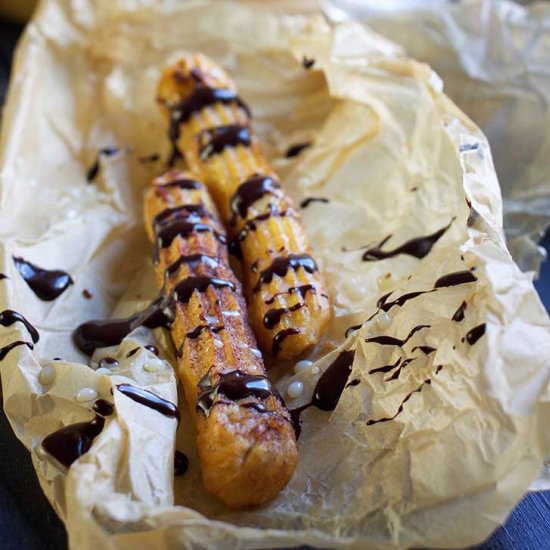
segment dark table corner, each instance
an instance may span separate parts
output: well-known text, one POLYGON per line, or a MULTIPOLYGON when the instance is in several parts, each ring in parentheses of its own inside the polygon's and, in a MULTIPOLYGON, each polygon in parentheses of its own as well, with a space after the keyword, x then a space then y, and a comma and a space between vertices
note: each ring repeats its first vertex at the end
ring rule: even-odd
MULTIPOLYGON (((0 407, 0 453, 3 462, 0 471, 0 550, 62 550, 67 548, 67 539, 64 527, 41 491, 28 451, 15 437, 3 411, 0 407)), ((550 491, 527 494, 513 511, 504 525, 496 530, 487 541, 476 547, 476 550, 536 550, 550 549, 550 491)), ((0 19, 0 106, 4 101, 14 47, 23 27, 0 19)), ((550 261, 543 264, 540 275, 535 285, 546 308, 550 310, 550 261)), ((541 244, 550 251, 550 234, 547 235, 541 244)))

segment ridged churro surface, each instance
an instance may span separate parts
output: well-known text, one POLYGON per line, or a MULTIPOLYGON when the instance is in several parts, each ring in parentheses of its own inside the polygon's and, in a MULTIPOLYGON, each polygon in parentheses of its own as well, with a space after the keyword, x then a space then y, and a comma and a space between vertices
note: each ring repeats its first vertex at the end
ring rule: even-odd
POLYGON ((145 197, 144 212, 148 234, 154 244, 157 281, 165 296, 172 296, 173 319, 171 333, 178 355, 178 371, 196 427, 198 451, 205 488, 229 506, 236 508, 260 504, 273 498, 289 482, 297 463, 297 445, 289 414, 281 399, 266 377, 262 357, 247 321, 246 306, 240 284, 229 267, 225 233, 214 205, 205 187, 185 173, 172 171, 154 180, 145 197))
POLYGON ((251 322, 262 349, 280 359, 295 359, 318 342, 330 319, 330 304, 323 280, 312 254, 311 247, 297 211, 263 154, 250 126, 250 113, 243 101, 238 97, 234 83, 221 68, 204 55, 185 55, 163 72, 158 89, 158 101, 170 127, 170 137, 191 170, 208 185, 233 242, 233 249, 241 255, 243 263, 243 282, 248 300, 251 322))

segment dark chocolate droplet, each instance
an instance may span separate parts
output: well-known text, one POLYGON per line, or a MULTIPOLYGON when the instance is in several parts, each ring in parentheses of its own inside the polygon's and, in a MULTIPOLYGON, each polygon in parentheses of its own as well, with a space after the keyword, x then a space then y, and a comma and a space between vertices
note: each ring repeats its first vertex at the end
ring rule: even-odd
POLYGON ((98 364, 98 368, 114 368, 118 367, 119 363, 119 361, 113 357, 108 356, 106 357, 101 358, 98 364))
POLYGON ((37 343, 39 340, 39 333, 31 323, 21 314, 15 311, 11 310, 5 310, 0 313, 0 325, 7 327, 12 325, 17 322, 19 322, 23 324, 31 337, 33 343, 37 343))
POLYGON ((346 338, 350 336, 352 333, 360 329, 363 325, 363 323, 359 323, 361 324, 353 325, 347 328, 345 332, 345 336, 346 338))
POLYGON ((111 403, 103 399, 97 399, 93 404, 93 410, 99 415, 103 417, 109 416, 113 414, 114 410, 114 404, 111 403))
POLYGON ((206 86, 197 86, 190 96, 181 102, 171 107, 170 124, 168 134, 175 150, 177 150, 176 144, 180 134, 180 125, 188 121, 192 115, 199 112, 206 107, 218 103, 227 104, 234 103, 244 110, 249 117, 251 116, 249 108, 239 97, 234 90, 226 89, 211 88, 206 86))
POLYGON ((352 369, 353 362, 356 350, 342 351, 325 371, 316 384, 313 394, 312 405, 324 411, 331 411, 335 409, 347 382, 352 369))
POLYGON ((302 64, 305 69, 309 69, 312 68, 315 63, 315 59, 314 58, 310 58, 306 56, 303 56, 302 60, 302 64))
POLYGON ((303 299, 306 296, 307 292, 311 292, 312 294, 316 294, 316 289, 314 285, 310 284, 306 284, 290 288, 284 291, 279 292, 275 294, 270 298, 265 301, 265 305, 270 305, 274 303, 275 299, 280 296, 287 295, 295 294, 303 299))
POLYGON ((256 175, 239 185, 236 192, 232 197, 230 203, 233 216, 239 216, 243 219, 246 218, 249 208, 256 202, 267 195, 277 195, 281 185, 275 181, 271 176, 256 175))
POLYGON ((285 157, 287 158, 291 158, 297 156, 305 149, 311 146, 312 142, 302 142, 304 143, 300 143, 290 146, 286 152, 285 157))
POLYGON ((409 358, 402 362, 402 364, 393 372, 391 376, 385 379, 386 382, 398 379, 403 369, 409 364, 417 358, 415 357, 413 358, 409 358))
POLYGON ((368 343, 370 342, 375 343, 382 345, 402 346, 417 332, 425 328, 429 328, 431 325, 418 325, 413 328, 405 339, 400 339, 393 337, 384 335, 368 338, 364 341, 368 343))
POLYGON ((83 289, 82 292, 82 296, 86 299, 90 299, 94 296, 93 295, 88 289, 83 289))
POLYGON ((93 182, 97 176, 99 172, 100 166, 100 160, 101 156, 112 156, 116 154, 119 150, 116 146, 107 146, 98 150, 98 153, 94 162, 87 171, 86 178, 89 183, 93 182))
POLYGON ((466 340, 469 345, 473 345, 485 334, 486 328, 486 324, 484 323, 475 327, 466 333, 466 340))
POLYGON ((126 358, 133 357, 131 356, 135 355, 140 349, 139 345, 138 347, 134 348, 127 353, 126 358))
POLYGON ((408 301, 416 298, 422 295, 434 292, 434 290, 429 290, 427 291, 418 291, 405 294, 394 300, 390 302, 386 302, 391 293, 384 296, 379 299, 377 304, 380 310, 387 312, 394 306, 402 306, 408 301))
POLYGON ((61 464, 67 468, 90 449, 94 439, 100 434, 103 429, 105 422, 101 416, 97 415, 90 421, 69 425, 45 437, 42 442, 42 448, 53 457, 61 464))
POLYGON ((160 354, 159 350, 156 346, 152 345, 147 345, 143 347, 148 351, 152 353, 156 356, 158 357, 160 354))
POLYGON ((465 270, 448 274, 439 278, 434 284, 434 288, 441 288, 454 286, 468 283, 477 281, 477 279, 473 273, 469 270, 465 270))
POLYGON ((289 313, 297 311, 305 306, 305 302, 299 302, 289 307, 286 307, 268 310, 265 314, 263 320, 263 324, 265 328, 269 329, 273 329, 281 320, 283 316, 289 313))
POLYGON ((61 270, 47 270, 39 267, 27 261, 20 257, 13 257, 14 263, 24 280, 38 297, 45 301, 52 301, 61 295, 73 282, 69 274, 61 270))
POLYGON ((34 345, 29 342, 19 341, 15 341, 1 348, 0 349, 0 361, 4 360, 8 353, 17 347, 23 345, 27 346, 30 350, 34 350, 34 345))
POLYGON ((304 199, 300 204, 300 208, 304 209, 308 207, 311 204, 316 202, 321 203, 328 203, 330 202, 328 198, 318 197, 311 197, 304 199))
POLYGON ((178 206, 166 208, 156 215, 152 224, 156 231, 161 229, 163 225, 173 222, 177 218, 194 218, 197 222, 200 218, 209 217, 211 216, 206 210, 203 204, 183 204, 178 206))
POLYGON ((174 298, 177 302, 184 303, 188 303, 194 292, 204 293, 209 286, 211 286, 216 289, 227 288, 234 292, 235 288, 235 284, 229 281, 207 276, 191 276, 177 284, 174 290, 174 298))
POLYGON ((425 346, 421 345, 423 346, 417 346, 413 347, 411 351, 414 352, 415 350, 419 350, 425 354, 428 355, 436 351, 436 348, 434 348, 429 346, 425 346))
POLYGON ((205 265, 212 269, 216 269, 219 265, 216 257, 200 254, 192 254, 190 255, 182 255, 174 262, 167 267, 165 273, 165 278, 171 277, 178 273, 179 270, 182 265, 190 265, 194 270, 200 265, 205 265))
POLYGON ((270 412, 268 408, 263 405, 264 404, 253 402, 249 402, 251 403, 246 403, 241 405, 241 407, 246 408, 252 409, 261 414, 269 413, 270 412))
POLYGON ((177 217, 168 223, 160 225, 156 234, 156 245, 154 249, 154 263, 158 264, 160 257, 160 249, 169 247, 176 237, 186 237, 195 232, 199 233, 208 232, 212 233, 222 244, 226 244, 226 236, 218 232, 211 226, 204 223, 199 219, 188 219, 181 217, 177 217))
POLYGON ((266 399, 273 394, 273 389, 269 380, 264 376, 252 375, 236 370, 221 374, 216 384, 212 384, 210 369, 207 374, 199 382, 198 387, 203 390, 197 401, 197 410, 203 412, 207 417, 216 401, 216 397, 220 394, 233 401, 236 401, 250 397, 254 397, 258 399, 266 399))
POLYGON ((184 475, 187 471, 189 467, 189 462, 188 458, 185 454, 180 451, 176 450, 174 458, 174 474, 176 477, 184 475))
POLYGON ((276 275, 282 278, 286 275, 289 269, 296 271, 300 268, 311 274, 317 271, 318 267, 315 261, 310 255, 304 254, 292 254, 288 256, 276 258, 269 267, 261 271, 258 281, 254 288, 253 292, 258 292, 264 283, 271 283, 274 275, 276 275))
MULTIPOLYGON (((348 350, 340 353, 337 357, 327 368, 318 381, 314 390, 312 400, 308 403, 296 409, 290 411, 291 419, 297 440, 300 436, 302 427, 301 413, 312 406, 316 407, 324 411, 331 411, 335 409, 343 391, 346 387, 352 367, 355 354, 355 350, 348 350)), ((349 385, 357 385, 360 381, 353 380, 349 385)))
POLYGON ((382 240, 376 247, 367 249, 362 256, 363 261, 370 261, 381 260, 394 257, 401 254, 405 254, 421 259, 428 255, 434 245, 443 235, 447 231, 454 220, 454 217, 449 224, 432 234, 407 241, 400 246, 392 250, 387 251, 383 251, 382 247, 391 237, 391 235, 382 240))
POLYGON ((402 360, 401 356, 395 363, 376 368, 369 370, 369 374, 373 374, 381 372, 382 373, 387 373, 391 371, 399 366, 402 360))
POLYGON ((203 331, 209 331, 213 333, 218 333, 226 327, 223 326, 199 325, 194 329, 186 333, 186 338, 193 339, 197 339, 203 331))
POLYGON ((160 413, 170 418, 176 418, 179 422, 180 414, 178 409, 175 404, 158 396, 151 392, 129 384, 119 384, 117 387, 118 391, 122 393, 131 399, 160 413))
POLYGON ((461 322, 464 320, 465 316, 465 311, 467 308, 467 304, 464 300, 459 307, 453 315, 451 319, 455 322, 461 322))
POLYGON ((81 324, 73 333, 73 339, 78 348, 85 354, 91 355, 96 348, 118 345, 123 339, 126 336, 136 328, 142 326, 149 328, 169 327, 172 321, 172 313, 169 308, 162 294, 156 299, 144 310, 129 317, 120 319, 92 320, 81 324))
POLYGON ((397 411, 394 415, 390 417, 386 417, 374 420, 368 420, 366 424, 369 426, 374 424, 387 422, 395 419, 398 415, 402 413, 404 409, 404 405, 408 402, 413 395, 422 391, 423 387, 427 384, 431 384, 431 380, 429 379, 423 381, 421 385, 414 390, 408 394, 406 396, 398 407, 397 411))
POLYGON ((217 126, 217 127, 203 131, 198 137, 202 140, 199 152, 199 158, 204 161, 213 155, 221 153, 226 147, 236 147, 237 145, 250 146, 252 139, 248 126, 234 125, 217 126))
POLYGON ((298 334, 301 332, 299 329, 291 327, 280 331, 273 337, 272 346, 272 354, 275 358, 277 356, 281 349, 283 341, 288 337, 292 335, 298 334))

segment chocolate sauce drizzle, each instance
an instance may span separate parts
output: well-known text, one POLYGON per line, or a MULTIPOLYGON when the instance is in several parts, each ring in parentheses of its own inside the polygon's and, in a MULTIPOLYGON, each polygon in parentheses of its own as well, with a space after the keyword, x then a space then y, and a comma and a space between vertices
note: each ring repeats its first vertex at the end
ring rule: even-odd
MULTIPOLYGON (((392 301, 388 301, 393 291, 386 294, 380 297, 377 302, 377 310, 366 320, 369 321, 375 317, 379 311, 388 312, 392 307, 397 306, 401 307, 408 301, 422 295, 434 292, 441 288, 455 286, 469 283, 477 281, 477 279, 470 270, 465 270, 447 274, 436 280, 433 288, 429 290, 417 291, 405 294, 392 301)), ((468 305, 464 301, 452 317, 452 321, 461 322, 464 318, 464 311, 468 305)), ((346 329, 345 334, 346 339, 352 332, 360 329, 364 323, 351 326, 346 329)))
POLYGON ((393 420, 400 414, 403 412, 405 403, 407 403, 414 394, 421 392, 423 388, 426 384, 431 385, 432 382, 431 379, 427 379, 422 382, 423 383, 411 392, 407 394, 399 406, 396 413, 390 417, 386 417, 374 420, 368 420, 366 424, 369 426, 379 423, 387 422, 393 420))
POLYGON ((486 324, 482 323, 474 328, 467 332, 466 336, 466 340, 469 345, 473 345, 485 334, 486 328, 486 324))
POLYGON ((96 414, 94 418, 90 421, 69 425, 54 432, 45 437, 42 442, 42 447, 45 451, 56 459, 59 463, 68 468, 79 458, 89 450, 95 438, 100 434, 103 429, 105 422, 104 418, 96 414))
POLYGON ((195 268, 202 264, 214 269, 218 267, 218 262, 217 257, 200 254, 193 254, 189 255, 182 255, 174 262, 168 266, 165 272, 165 277, 169 278, 177 274, 182 265, 187 264, 194 268, 195 268))
POLYGON ((435 348, 428 346, 420 345, 422 346, 417 346, 413 347, 411 351, 413 352, 417 350, 419 350, 426 355, 428 355, 436 351, 436 348, 435 348))
POLYGON ((429 235, 409 240, 400 246, 392 250, 387 251, 383 251, 382 246, 393 236, 390 235, 382 240, 376 247, 367 249, 362 256, 363 261, 372 261, 381 260, 394 257, 403 254, 409 255, 419 259, 421 259, 428 255, 434 245, 443 235, 449 228, 455 218, 454 217, 448 225, 429 235))
POLYGON ((405 339, 400 339, 393 337, 384 335, 368 338, 364 341, 368 343, 370 342, 375 343, 382 345, 386 345, 397 346, 401 347, 410 340, 415 333, 425 328, 429 328, 431 326, 426 324, 413 327, 405 339))
POLYGON ((82 324, 73 332, 73 339, 78 348, 90 356, 96 348, 117 345, 131 332, 140 326, 144 326, 148 328, 170 328, 175 315, 174 306, 176 302, 187 303, 195 292, 203 293, 211 286, 216 289, 227 288, 235 291, 235 284, 229 281, 207 276, 191 276, 177 284, 170 295, 166 296, 162 292, 146 309, 127 318, 106 320, 93 320, 82 324))
POLYGON ((181 178, 168 182, 161 185, 157 185, 155 189, 160 192, 164 189, 176 188, 183 190, 197 190, 202 188, 204 186, 198 181, 193 179, 187 178, 181 178))
POLYGON ((0 349, 0 361, 4 360, 8 353, 17 347, 23 345, 27 346, 30 350, 34 350, 34 346, 32 343, 23 341, 15 341, 1 348, 0 349))
POLYGON ((160 354, 159 350, 156 346, 152 345, 145 345, 144 348, 148 351, 152 353, 156 356, 158 357, 160 354))
POLYGON ((266 221, 272 217, 294 217, 293 211, 289 210, 280 211, 275 205, 270 204, 269 211, 254 217, 246 222, 236 236, 231 242, 231 245, 238 256, 241 257, 240 248, 240 243, 244 241, 249 234, 257 229, 258 222, 266 221))
POLYGON ((395 363, 386 365, 376 368, 369 370, 369 374, 382 373, 386 373, 390 372, 395 368, 397 368, 400 364, 402 360, 402 357, 399 357, 395 363))
POLYGON ((229 104, 234 103, 244 110, 249 117, 251 116, 248 106, 242 101, 234 90, 228 89, 214 88, 203 86, 199 86, 194 90, 190 96, 178 104, 171 108, 171 112, 169 130, 169 137, 174 146, 179 138, 180 132, 180 125, 188 121, 192 115, 199 112, 203 109, 216 103, 229 104))
POLYGON ((387 382, 392 381, 398 379, 403 369, 413 361, 417 358, 415 357, 411 358, 409 358, 402 362, 397 369, 393 372, 391 376, 390 376, 383 381, 387 382))
POLYGON ((469 270, 465 270, 461 271, 455 272, 440 277, 434 284, 434 289, 455 286, 472 282, 476 282, 478 280, 473 273, 469 270))
POLYGON ((152 329, 162 327, 168 328, 172 322, 173 313, 161 294, 143 311, 125 318, 101 320, 92 320, 79 325, 73 333, 73 339, 78 348, 85 354, 91 355, 96 348, 118 345, 127 335, 139 326, 144 326, 152 329))
POLYGON ((222 325, 218 326, 204 325, 199 325, 194 329, 186 333, 186 338, 193 339, 197 339, 203 331, 209 331, 213 333, 218 333, 226 328, 222 325))
POLYGON ((211 232, 223 245, 227 242, 225 235, 218 232, 213 227, 202 222, 201 218, 198 214, 199 210, 199 205, 194 205, 198 209, 194 212, 190 212, 189 209, 192 205, 187 205, 182 209, 174 209, 174 211, 165 215, 165 211, 160 213, 159 216, 164 216, 160 222, 155 225, 155 245, 153 253, 153 260, 156 265, 160 260, 160 250, 169 247, 176 237, 187 237, 193 233, 211 232), (186 213, 189 215, 181 215, 186 213))
POLYGON ((180 451, 176 450, 174 458, 174 474, 176 477, 184 475, 187 471, 189 467, 189 459, 185 454, 180 451))
POLYGON ((319 379, 314 389, 312 398, 309 403, 291 411, 290 412, 294 427, 297 440, 301 432, 301 413, 312 406, 324 411, 333 411, 336 407, 341 395, 345 388, 352 370, 352 367, 355 354, 355 350, 342 351, 336 358, 327 368, 319 379))
POLYGON ((39 298, 45 301, 52 301, 61 295, 73 282, 69 274, 61 270, 47 270, 39 267, 27 261, 20 257, 13 257, 14 262, 16 267, 27 284, 39 298))
POLYGON ((98 368, 114 368, 118 367, 119 363, 120 362, 116 359, 108 356, 106 357, 101 358, 98 364, 98 368))
POLYGON ((316 289, 314 285, 310 284, 307 284, 293 287, 291 287, 287 290, 276 293, 270 298, 265 301, 265 305, 270 305, 274 303, 275 299, 280 296, 287 295, 295 294, 303 299, 307 293, 307 292, 311 292, 312 294, 316 294, 316 289))
POLYGON ((285 156, 286 158, 290 158, 298 156, 303 150, 311 146, 313 144, 310 142, 302 142, 304 143, 299 143, 291 146, 286 150, 285 156))
POLYGON ((107 157, 115 155, 119 151, 118 147, 112 146, 99 148, 96 158, 94 162, 87 171, 86 175, 86 179, 89 183, 93 182, 99 173, 100 163, 101 156, 107 156, 107 157))
POLYGON ((97 414, 103 417, 109 416, 113 414, 114 410, 114 404, 111 403, 103 399, 97 399, 93 404, 92 408, 97 414))
POLYGON ((309 205, 316 202, 321 203, 328 203, 331 201, 327 198, 321 197, 311 197, 304 199, 300 204, 300 208, 303 209, 307 208, 309 205))
POLYGON ((402 295, 398 298, 388 303, 387 300, 391 294, 391 292, 383 296, 378 300, 377 305, 380 310, 387 312, 394 306, 402 306, 408 301, 424 294, 434 292, 433 288, 432 290, 422 291, 413 292, 402 295))
POLYGON ((269 309, 265 314, 263 320, 263 324, 265 328, 269 329, 273 329, 281 320, 284 315, 289 313, 294 312, 302 308, 306 305, 304 302, 299 302, 291 306, 274 309, 269 309))
POLYGON ((151 392, 129 384, 119 384, 117 387, 118 391, 122 393, 131 399, 160 413, 170 418, 176 418, 179 423, 180 414, 176 405, 169 401, 162 398, 151 392))
POLYGON ((275 358, 280 351, 282 347, 283 341, 288 337, 292 335, 298 334, 301 332, 299 329, 291 327, 291 328, 284 329, 280 331, 273 337, 272 344, 272 354, 275 358))
POLYGON ((238 370, 234 370, 220 375, 216 384, 213 383, 210 369, 203 378, 198 382, 198 387, 203 390, 199 396, 197 402, 197 411, 201 411, 208 417, 216 401, 216 396, 221 395, 232 401, 236 401, 250 397, 254 397, 258 399, 265 399, 274 394, 274 391, 269 380, 265 376, 251 375, 238 370))
POLYGON ((464 300, 459 307, 453 315, 451 319, 455 322, 461 322, 464 320, 465 316, 465 311, 467 307, 467 304, 464 300))
POLYGON ((310 255, 304 254, 292 254, 288 256, 276 258, 269 267, 261 271, 258 281, 253 290, 253 292, 258 292, 264 283, 271 283, 274 275, 276 275, 282 278, 287 274, 289 268, 295 271, 299 268, 303 268, 307 272, 311 274, 317 271, 318 267, 315 261, 310 255))
POLYGON ((221 153, 226 147, 236 147, 237 145, 250 146, 252 140, 250 132, 247 126, 232 124, 234 125, 217 126, 217 127, 205 130, 200 135, 203 143, 199 150, 199 158, 204 161, 214 155, 221 153))
POLYGON ((139 345, 138 347, 134 348, 127 353, 126 358, 129 358, 136 354, 140 349, 139 345))
POLYGON ((242 219, 246 218, 249 208, 257 201, 267 195, 277 195, 281 187, 279 183, 269 176, 260 175, 256 175, 240 184, 235 193, 232 197, 230 202, 231 210, 234 218, 230 221, 231 225, 235 223, 235 216, 239 215, 242 219))
POLYGON ((5 310, 0 313, 0 325, 7 327, 12 325, 17 322, 21 322, 25 327, 31 337, 33 343, 37 343, 39 340, 39 333, 31 323, 21 314, 15 311, 11 310, 5 310))

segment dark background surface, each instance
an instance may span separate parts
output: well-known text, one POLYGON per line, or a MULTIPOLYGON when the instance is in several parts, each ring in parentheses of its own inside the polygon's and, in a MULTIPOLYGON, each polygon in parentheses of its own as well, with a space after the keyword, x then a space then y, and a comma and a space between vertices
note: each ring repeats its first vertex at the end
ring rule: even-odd
MULTIPOLYGON (((61 550, 67 547, 66 533, 63 526, 41 491, 32 465, 29 453, 15 437, 2 410, 0 412, 0 550, 61 550)), ((475 550, 519 550, 550 549, 550 491, 528 494, 519 504, 503 526, 496 531, 485 543, 475 550)), ((13 48, 21 31, 20 27, 0 21, 0 107, 3 103, 10 69, 13 48)), ((550 261, 542 266, 540 278, 535 284, 547 309, 550 309, 550 261)), ((550 249, 550 235, 547 235, 542 243, 545 248, 550 249)))

